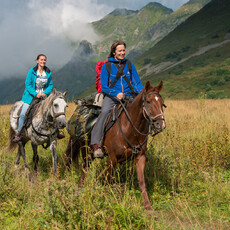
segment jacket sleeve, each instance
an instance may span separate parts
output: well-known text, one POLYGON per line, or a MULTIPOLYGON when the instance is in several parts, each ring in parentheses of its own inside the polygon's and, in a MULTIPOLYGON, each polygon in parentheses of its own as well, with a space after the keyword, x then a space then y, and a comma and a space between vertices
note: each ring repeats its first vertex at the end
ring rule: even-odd
POLYGON ((140 79, 134 64, 132 63, 131 62, 132 68, 132 78, 131 82, 132 80, 132 85, 134 89, 137 93, 140 93, 142 91, 143 87, 143 86, 140 79))
POLYGON ((35 90, 33 79, 33 70, 32 69, 28 71, 30 72, 28 72, 27 77, 25 81, 25 87, 26 89, 29 93, 30 94, 34 97, 38 94, 37 93, 35 90))
POLYGON ((110 95, 114 97, 116 97, 119 92, 118 92, 112 88, 109 88, 109 79, 108 72, 106 68, 106 64, 105 63, 102 67, 101 74, 101 88, 103 93, 110 95))
POLYGON ((51 74, 50 74, 47 81, 47 87, 44 92, 44 95, 45 93, 48 97, 49 96, 53 89, 53 83, 51 74))

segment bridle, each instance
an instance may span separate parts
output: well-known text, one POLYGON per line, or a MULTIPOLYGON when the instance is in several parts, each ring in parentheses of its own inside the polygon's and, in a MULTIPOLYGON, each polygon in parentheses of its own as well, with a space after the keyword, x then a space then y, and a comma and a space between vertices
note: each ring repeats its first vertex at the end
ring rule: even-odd
MULTIPOLYGON (((154 94, 158 95, 161 99, 161 95, 158 93, 154 93, 154 92, 143 96, 143 115, 147 122, 148 122, 148 126, 149 128, 149 124, 151 130, 146 133, 143 133, 138 130, 132 121, 124 104, 120 99, 119 101, 122 106, 127 117, 129 121, 133 127, 140 135, 145 136, 146 136, 144 141, 139 145, 136 146, 130 143, 130 142, 124 134, 122 130, 120 122, 117 114, 115 114, 116 119, 121 132, 123 137, 131 148, 133 154, 129 157, 131 158, 134 156, 138 154, 142 147, 147 141, 148 136, 149 134, 153 137, 159 133, 154 130, 153 129, 153 123, 159 120, 163 120, 164 122, 164 117, 163 112, 153 117, 151 117, 151 115, 149 111, 149 108, 146 101, 146 97, 150 95, 154 94), (146 112, 146 116, 145 114, 146 112)), ((164 103, 163 105, 166 109, 166 105, 164 103)))
MULTIPOLYGON (((62 115, 66 116, 65 115, 65 112, 61 112, 57 113, 54 112, 53 103, 56 98, 52 100, 52 109, 51 107, 52 111, 52 114, 51 112, 52 115, 51 114, 52 119, 52 121, 48 121, 45 117, 45 113, 43 114, 43 118, 47 123, 51 124, 55 124, 56 122, 56 118, 57 118, 62 115)), ((63 97, 58 97, 64 99, 65 101, 65 98, 63 97)))
MULTIPOLYGON (((46 146, 42 145, 43 147, 43 148, 47 149, 49 146, 51 137, 56 133, 57 133, 58 129, 54 124, 56 123, 56 118, 62 115, 66 116, 65 115, 65 112, 61 112, 57 113, 54 112, 53 106, 54 98, 52 101, 52 108, 51 106, 53 116, 50 117, 52 117, 52 121, 47 121, 49 120, 45 118, 45 115, 46 113, 43 114, 43 120, 49 124, 54 125, 54 131, 48 134, 46 134, 42 133, 35 129, 34 124, 33 126, 33 121, 32 123, 32 127, 35 133, 40 136, 47 137, 49 138, 49 140, 46 146)), ((59 97, 62 98, 65 100, 65 98, 63 97, 59 97)))
MULTIPOLYGON (((160 132, 155 132, 153 129, 154 122, 161 120, 165 121, 163 111, 163 110, 162 108, 162 112, 153 117, 151 115, 149 111, 149 109, 148 105, 146 101, 146 97, 150 95, 154 95, 152 94, 159 96, 161 99, 161 95, 159 93, 155 92, 151 93, 150 93, 143 96, 143 115, 145 119, 149 122, 150 128, 151 129, 149 133, 152 137, 159 133, 160 132)), ((163 106, 163 107, 167 107, 164 103, 163 106)))

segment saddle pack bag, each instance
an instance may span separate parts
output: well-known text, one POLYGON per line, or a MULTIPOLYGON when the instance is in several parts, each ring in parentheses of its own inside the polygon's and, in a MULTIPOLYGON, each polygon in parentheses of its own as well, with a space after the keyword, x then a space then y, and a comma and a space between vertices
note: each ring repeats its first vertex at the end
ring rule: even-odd
POLYGON ((101 108, 97 106, 93 105, 93 100, 87 100, 89 101, 83 100, 77 100, 74 102, 78 105, 77 106, 73 114, 67 123, 67 130, 70 135, 73 136, 77 137, 78 140, 87 140, 88 136, 91 132, 94 126, 101 111, 101 108))

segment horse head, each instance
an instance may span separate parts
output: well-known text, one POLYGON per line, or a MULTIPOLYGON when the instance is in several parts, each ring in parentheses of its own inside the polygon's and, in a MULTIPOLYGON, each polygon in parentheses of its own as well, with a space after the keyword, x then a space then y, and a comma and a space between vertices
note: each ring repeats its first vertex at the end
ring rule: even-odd
POLYGON ((63 93, 60 92, 55 89, 54 89, 51 94, 50 96, 53 98, 52 101, 52 105, 50 113, 50 115, 55 123, 56 121, 57 128, 61 129, 66 127, 65 111, 67 106, 66 100, 66 96, 68 92, 66 91, 63 93))
POLYGON ((163 110, 163 107, 167 107, 164 105, 164 101, 160 94, 159 94, 163 86, 163 81, 161 81, 157 87, 152 86, 148 80, 143 91, 143 114, 145 118, 150 124, 151 131, 155 133, 151 135, 154 135, 164 130, 166 127, 163 110))

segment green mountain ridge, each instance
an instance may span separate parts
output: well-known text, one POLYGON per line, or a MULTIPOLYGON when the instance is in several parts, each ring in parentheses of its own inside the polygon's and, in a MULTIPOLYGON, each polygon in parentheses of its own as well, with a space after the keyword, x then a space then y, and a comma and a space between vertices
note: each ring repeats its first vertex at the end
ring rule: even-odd
MULTIPOLYGON (((197 0, 187 4, 189 5, 185 7, 186 10, 178 10, 178 21, 177 18, 176 13, 158 3, 150 3, 144 7, 139 11, 129 13, 124 9, 117 9, 113 12, 102 19, 98 21, 93 23, 93 25, 103 36, 102 42, 98 43, 95 47, 94 45, 93 48, 95 56, 92 60, 94 62, 94 66, 96 66, 96 61, 106 59, 111 45, 111 41, 118 39, 122 39, 128 43, 127 52, 128 56, 131 60, 147 50, 156 43, 152 37, 151 31, 152 25, 157 25, 162 21, 174 14, 173 17, 179 23, 183 22, 182 17, 183 13, 181 12, 186 12, 184 20, 192 13, 188 14, 188 6, 191 6, 191 12, 195 12, 199 10, 199 6, 209 1, 207 0, 197 0), (139 34, 137 35, 138 39, 134 38, 130 39, 129 35, 136 31, 137 27, 134 27, 144 22, 143 17, 148 23, 147 27, 142 26, 142 34, 139 30, 139 34), (130 33, 123 33, 127 30, 130 33), (119 14, 119 16, 113 16, 115 15, 119 14), (120 36, 116 37, 118 33, 120 36), (125 24, 122 22, 127 21, 125 24), (154 13, 158 11, 158 14, 154 13), (160 19, 158 16, 160 13, 160 19), (153 19, 147 19, 150 18, 155 18, 153 19), (120 38, 124 36, 124 38, 120 38)), ((75 83, 75 90, 81 94, 80 97, 86 96, 91 93, 96 91, 95 88, 95 68, 93 74, 92 80, 88 79, 88 82, 92 82, 91 88, 88 84, 88 90, 84 90, 75 83)), ((167 32, 158 25, 158 30, 155 34, 162 34, 170 32, 174 28, 176 27, 175 22, 174 25, 169 28, 167 32)), ((78 78, 84 79, 84 76, 78 74, 78 78)), ((173 20, 169 18, 168 21, 169 25, 173 20)), ((76 82, 76 79, 74 78, 73 82, 76 82)))
POLYGON ((118 9, 116 9, 109 14, 109 15, 118 16, 126 16, 137 12, 138 11, 129 10, 124 8, 122 9, 116 8, 118 9))
POLYGON ((123 40, 128 42, 127 52, 129 53, 134 49, 135 53, 139 50, 145 49, 146 51, 148 45, 149 39, 148 31, 150 27, 156 23, 161 20, 167 15, 172 13, 174 11, 165 7, 158 3, 150 3, 138 11, 132 13, 128 15, 118 15, 110 14, 105 17, 97 22, 93 22, 92 24, 96 32, 103 38, 102 41, 97 44, 95 50, 99 51, 98 52, 99 59, 104 59, 107 55, 111 45, 111 41, 118 39, 123 40))
MULTIPOLYGON (((156 74, 151 70, 155 65, 159 65, 163 62, 171 62, 176 60, 171 59, 178 53, 169 52, 175 45, 166 43, 163 48, 161 45, 162 50, 153 54, 151 50, 161 44, 165 37, 179 25, 183 25, 186 19, 193 15, 203 7, 209 0, 193 0, 190 1, 174 12, 170 9, 158 3, 150 3, 138 11, 133 11, 125 9, 117 9, 112 12, 100 20, 91 24, 97 33, 101 35, 101 39, 97 44, 93 45, 86 41, 82 41, 69 62, 61 69, 53 72, 54 84, 58 90, 69 89, 69 99, 71 100, 82 94, 87 95, 88 93, 95 92, 95 68, 97 60, 102 60, 107 57, 111 44, 116 39, 124 40, 127 44, 127 56, 136 64, 141 77, 145 80, 149 78, 156 78, 156 74), (167 56, 168 60, 164 60, 165 56, 167 56)), ((16 81, 7 80, 13 87, 9 88, 10 99, 5 93, 0 99, 0 104, 11 103, 21 98, 23 89, 14 90, 11 94, 12 88, 17 88, 16 81), (16 100, 13 100, 13 95, 16 100)), ((177 46, 180 51, 180 55, 175 58, 182 60, 185 56, 181 53, 186 52, 191 55, 198 49, 195 46, 187 45, 185 40, 182 47, 177 46)), ((3 85, 0 80, 0 90, 3 86, 6 92, 9 85, 6 80, 3 85)), ((190 34, 189 30, 190 24, 186 22, 187 28, 186 33, 190 34)), ((158 73, 158 79, 162 78, 158 73)), ((207 45, 204 40, 203 46, 207 45)), ((214 15, 207 15, 208 18, 214 15)), ((166 79, 168 77, 162 77, 166 79)))
POLYGON ((166 87, 167 97, 178 99, 179 98, 197 98, 202 96, 209 98, 230 98, 230 91, 229 93, 230 84, 229 73, 230 75, 229 61, 230 55, 228 51, 230 47, 230 1, 224 0, 214 0, 188 19, 165 37, 147 52, 136 60, 137 64, 144 79, 149 79, 153 81, 160 80, 164 80, 166 87))

